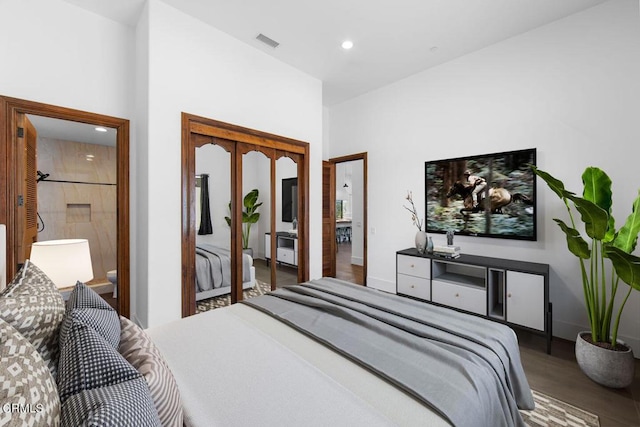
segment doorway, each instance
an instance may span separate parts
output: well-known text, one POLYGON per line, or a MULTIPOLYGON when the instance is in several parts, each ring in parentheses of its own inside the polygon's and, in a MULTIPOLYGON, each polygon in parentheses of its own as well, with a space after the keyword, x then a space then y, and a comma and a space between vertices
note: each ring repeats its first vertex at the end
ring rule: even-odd
MULTIPOLYGON (((33 216, 33 212, 20 213, 20 201, 25 198, 19 176, 27 177, 36 184, 36 195, 38 185, 58 185, 53 181, 64 181, 42 171, 37 175, 37 167, 25 167, 21 153, 25 138, 20 128, 27 116, 37 121, 57 120, 111 129, 115 138, 115 162, 117 168, 113 175, 116 189, 113 195, 115 202, 115 247, 113 251, 104 251, 113 254, 109 268, 116 268, 117 298, 114 304, 117 308, 119 315, 130 317, 129 268, 129 124, 128 120, 83 111, 18 99, 0 96, 0 139, 0 188, 0 199, 4 209, 0 209, 0 222, 7 225, 7 254, 7 277, 11 278, 17 273, 27 254, 26 242, 22 217, 33 216), (48 179, 47 184, 40 184, 48 179)), ((91 213, 84 204, 69 203, 64 206, 72 210, 73 218, 81 220, 91 213)), ((101 264, 99 271, 106 270, 105 269, 101 264)), ((57 238, 69 237, 62 235, 57 238)), ((83 159, 88 162, 88 156, 83 159)))
POLYGON ((330 159, 323 167, 323 274, 357 284, 366 286, 367 262, 367 152, 330 159))

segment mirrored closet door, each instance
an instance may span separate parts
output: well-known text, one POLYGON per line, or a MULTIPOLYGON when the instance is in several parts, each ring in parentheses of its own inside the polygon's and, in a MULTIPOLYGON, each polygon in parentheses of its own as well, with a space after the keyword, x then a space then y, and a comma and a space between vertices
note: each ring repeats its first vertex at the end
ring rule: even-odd
POLYGON ((182 148, 183 180, 183 316, 189 315, 262 294, 282 285, 299 283, 308 279, 308 144, 303 142, 183 113, 183 144, 182 148), (218 274, 229 278, 227 288, 214 284, 210 286, 221 295, 204 294, 199 276, 202 271, 214 269, 218 274), (222 263, 213 268, 214 260, 201 260, 205 245, 210 257, 222 259, 222 263), (201 234, 202 224, 207 224, 206 211, 212 216, 210 234, 201 234), (217 147, 218 154, 214 155, 211 147, 217 147), (229 258, 221 256, 224 251, 229 258), (206 174, 206 185, 202 176, 206 174))

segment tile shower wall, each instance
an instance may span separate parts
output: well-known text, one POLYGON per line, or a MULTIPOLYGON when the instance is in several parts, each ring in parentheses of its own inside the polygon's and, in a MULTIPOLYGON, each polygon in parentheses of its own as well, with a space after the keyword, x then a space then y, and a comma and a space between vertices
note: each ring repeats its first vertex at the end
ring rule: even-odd
POLYGON ((117 180, 116 148, 114 147, 44 138, 38 138, 37 155, 37 169, 51 176, 38 184, 38 212, 44 223, 44 230, 38 233, 38 241, 73 238, 86 238, 89 242, 94 274, 93 283, 106 282, 106 271, 116 270, 117 226, 116 222, 117 190, 116 185, 99 185, 103 184, 115 184, 117 180), (86 182, 91 184, 65 183, 53 182, 52 180, 86 182))

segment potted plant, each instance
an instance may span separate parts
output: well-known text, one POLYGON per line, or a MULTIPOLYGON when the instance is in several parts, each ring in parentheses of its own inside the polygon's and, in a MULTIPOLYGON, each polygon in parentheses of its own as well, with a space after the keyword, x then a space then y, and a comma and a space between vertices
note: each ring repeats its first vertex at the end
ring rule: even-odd
POLYGON ((631 213, 622 227, 616 230, 611 210, 612 200, 611 180, 603 170, 588 166, 582 175, 583 193, 581 198, 571 191, 565 190, 564 183, 532 165, 533 170, 565 204, 570 218, 570 224, 554 219, 566 236, 569 251, 579 259, 584 296, 591 332, 580 332, 576 340, 576 358, 583 372, 593 380, 605 386, 620 388, 630 385, 634 375, 634 358, 631 349, 617 338, 621 315, 632 289, 640 290, 640 258, 631 254, 636 248, 640 226, 640 194, 635 198, 631 213), (625 296, 616 308, 616 294, 621 281, 629 286, 625 296), (577 228, 572 209, 577 211, 584 227, 585 239, 577 228))
MULTIPOLYGON (((253 189, 244 196, 243 203, 244 208, 242 214, 242 221, 243 225, 242 230, 242 238, 243 250, 253 256, 253 252, 251 248, 248 247, 249 243, 250 230, 252 225, 258 222, 260 214, 257 210, 262 204, 262 202, 258 203, 259 191, 258 189, 253 189)), ((231 226, 231 218, 227 216, 225 219, 228 225, 231 226)), ((229 210, 231 210, 231 202, 229 202, 229 210)))

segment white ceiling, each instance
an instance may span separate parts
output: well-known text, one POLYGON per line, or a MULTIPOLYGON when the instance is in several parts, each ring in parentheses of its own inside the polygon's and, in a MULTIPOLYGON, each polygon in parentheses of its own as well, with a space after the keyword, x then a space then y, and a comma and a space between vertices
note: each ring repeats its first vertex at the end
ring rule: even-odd
POLYGON ((38 137, 55 139, 59 140, 93 144, 112 146, 116 147, 116 141, 117 131, 113 128, 106 128, 108 132, 99 132, 95 130, 96 126, 82 123, 39 116, 29 114, 27 116, 36 130, 38 137))
MULTIPOLYGON (((606 1, 601 0, 343 0, 304 1, 297 0, 162 0, 168 4, 215 27, 316 78, 323 82, 323 104, 330 106, 360 95, 421 71, 541 26, 606 1), (261 33, 281 44, 274 49, 265 45, 254 38, 261 33), (339 46, 345 39, 353 40, 354 47, 347 52, 339 46)), ((68 2, 131 26, 135 26, 145 0, 65 0, 68 2)))

